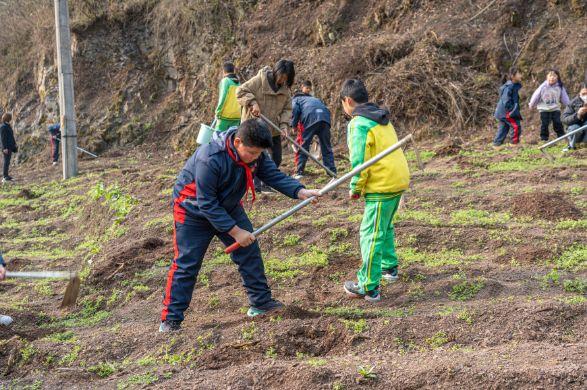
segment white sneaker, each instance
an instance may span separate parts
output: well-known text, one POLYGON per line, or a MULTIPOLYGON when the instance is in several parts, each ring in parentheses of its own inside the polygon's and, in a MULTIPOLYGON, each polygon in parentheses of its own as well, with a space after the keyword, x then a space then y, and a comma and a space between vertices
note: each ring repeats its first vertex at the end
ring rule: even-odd
POLYGON ((0 325, 9 326, 13 321, 12 317, 4 315, 0 315, 0 325))
POLYGON ((58 163, 59 162, 54 162, 56 161, 52 162, 52 166, 56 166, 58 163))
POLYGON ((294 179, 299 180, 305 176, 301 174, 296 174, 292 176, 294 179))

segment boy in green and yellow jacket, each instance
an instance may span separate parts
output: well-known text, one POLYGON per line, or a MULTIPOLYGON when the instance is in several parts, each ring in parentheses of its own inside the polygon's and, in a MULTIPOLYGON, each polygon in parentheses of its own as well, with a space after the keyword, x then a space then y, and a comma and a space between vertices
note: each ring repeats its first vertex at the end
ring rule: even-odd
POLYGON ((224 131, 231 127, 240 125, 241 117, 241 108, 236 99, 236 90, 240 84, 238 78, 235 73, 235 68, 233 64, 229 62, 223 63, 223 78, 219 84, 219 98, 215 113, 216 121, 216 130, 220 131, 224 131))
MULTIPOLYGON (((379 286, 381 277, 391 282, 398 279, 397 267, 398 260, 395 252, 393 218, 398 208, 402 194, 409 186, 410 175, 407 161, 402 150, 400 148, 351 179, 349 197, 353 199, 365 198, 365 209, 360 230, 360 243, 362 259, 362 265, 357 274, 358 282, 346 281, 343 288, 350 296, 363 298, 372 303, 380 300, 379 286)), ((396 132, 389 120, 389 111, 374 104, 368 102, 368 93, 362 81, 351 78, 343 83, 341 94, 343 109, 352 119, 348 125, 347 139, 352 167, 358 166, 398 142, 396 132)))

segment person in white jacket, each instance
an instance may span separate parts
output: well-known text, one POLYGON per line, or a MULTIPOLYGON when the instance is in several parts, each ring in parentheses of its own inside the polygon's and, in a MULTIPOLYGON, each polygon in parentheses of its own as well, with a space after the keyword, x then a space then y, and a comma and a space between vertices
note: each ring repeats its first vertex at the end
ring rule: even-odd
POLYGON ((548 141, 549 137, 549 128, 551 121, 557 137, 563 136, 565 133, 561 118, 561 103, 566 106, 571 102, 561 79, 560 74, 557 70, 552 69, 548 71, 546 80, 537 88, 533 94, 529 105, 532 109, 537 108, 540 113, 541 125, 540 137, 542 141, 548 141))

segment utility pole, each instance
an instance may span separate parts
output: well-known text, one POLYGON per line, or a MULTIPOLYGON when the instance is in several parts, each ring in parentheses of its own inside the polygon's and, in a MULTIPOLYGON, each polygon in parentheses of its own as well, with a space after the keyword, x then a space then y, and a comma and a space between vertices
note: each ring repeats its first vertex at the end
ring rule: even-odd
POLYGON ((75 117, 73 72, 68 5, 67 0, 54 0, 55 12, 56 46, 57 52, 59 92, 60 119, 62 134, 61 138, 63 162, 63 178, 67 179, 78 175, 77 152, 77 135, 75 117))

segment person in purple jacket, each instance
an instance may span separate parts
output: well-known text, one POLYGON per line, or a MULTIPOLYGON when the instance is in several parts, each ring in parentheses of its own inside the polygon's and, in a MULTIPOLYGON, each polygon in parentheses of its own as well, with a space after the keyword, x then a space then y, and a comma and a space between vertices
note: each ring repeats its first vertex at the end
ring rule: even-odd
POLYGON ((540 113, 541 125, 540 137, 542 141, 548 141, 549 135, 549 128, 551 121, 557 137, 562 137, 565 133, 561 117, 561 103, 566 106, 571 102, 561 79, 560 74, 557 70, 552 69, 548 71, 546 80, 535 90, 528 106, 532 109, 537 108, 540 113))

